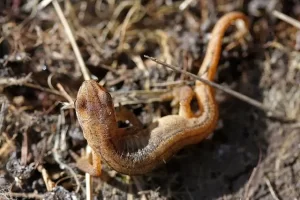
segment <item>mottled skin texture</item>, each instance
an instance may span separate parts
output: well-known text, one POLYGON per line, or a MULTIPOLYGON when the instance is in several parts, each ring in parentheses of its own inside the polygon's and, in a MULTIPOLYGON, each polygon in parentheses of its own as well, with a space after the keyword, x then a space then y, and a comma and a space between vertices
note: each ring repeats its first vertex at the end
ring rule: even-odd
MULTIPOLYGON (((174 92, 174 97, 177 97, 180 104, 179 115, 171 115, 163 117, 156 121, 146 129, 143 129, 141 125, 133 114, 125 110, 118 113, 115 112, 112 99, 109 93, 95 81, 89 80, 83 83, 79 90, 75 104, 76 113, 85 138, 93 151, 93 163, 91 164, 85 159, 78 160, 78 167, 84 171, 96 176, 101 174, 100 158, 117 171, 124 174, 133 175, 139 175, 149 172, 167 160, 175 153, 187 145, 198 143, 207 137, 214 129, 217 123, 218 117, 218 108, 215 100, 213 88, 198 81, 196 81, 194 90, 186 86, 174 92), (190 103, 194 95, 196 95, 201 115, 195 116, 190 107, 190 103), (132 128, 118 128, 117 120, 123 120, 128 118, 132 125, 132 128)), ((207 52, 202 65, 199 70, 198 75, 213 81, 216 72, 221 51, 222 39, 225 32, 232 22, 238 19, 242 20, 248 26, 247 17, 240 12, 233 12, 223 16, 217 23, 212 33, 212 38, 208 45, 207 52)))

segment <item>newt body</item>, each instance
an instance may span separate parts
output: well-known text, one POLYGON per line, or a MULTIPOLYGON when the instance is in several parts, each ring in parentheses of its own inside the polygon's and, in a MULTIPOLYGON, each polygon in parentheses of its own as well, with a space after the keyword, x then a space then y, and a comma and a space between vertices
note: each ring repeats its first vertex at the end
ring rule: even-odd
MULTIPOLYGON (((131 175, 140 175, 149 172, 170 158, 175 153, 179 150, 188 145, 198 143, 207 137, 214 129, 217 123, 218 117, 218 107, 215 101, 214 92, 213 88, 196 80, 194 91, 187 87, 180 90, 175 94, 179 96, 180 107, 178 115, 171 115, 160 118, 146 129, 141 128, 136 119, 128 114, 129 120, 134 127, 127 129, 118 128, 117 120, 118 116, 115 112, 112 99, 109 93, 95 81, 89 80, 83 83, 79 90, 75 104, 76 113, 85 138, 93 151, 93 165, 89 164, 86 159, 78 162, 79 168, 93 175, 98 176, 101 172, 100 157, 108 163, 112 168, 121 173, 131 175), (195 94, 201 112, 199 116, 195 116, 190 107, 190 102, 195 94)), ((209 80, 213 80, 216 73, 221 51, 222 39, 226 30, 233 21, 240 19, 248 26, 247 18, 244 14, 237 12, 232 12, 223 16, 217 23, 212 33, 212 38, 209 42, 206 55, 197 75, 207 78, 209 80)))

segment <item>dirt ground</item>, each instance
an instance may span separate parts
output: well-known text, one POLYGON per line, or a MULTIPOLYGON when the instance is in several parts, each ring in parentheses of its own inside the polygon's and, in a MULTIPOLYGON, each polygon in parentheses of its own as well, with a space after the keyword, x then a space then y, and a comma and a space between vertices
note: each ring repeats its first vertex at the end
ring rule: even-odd
POLYGON ((86 199, 86 193, 92 191, 95 199, 229 199, 295 200, 300 198, 300 52, 300 2, 296 0, 190 0, 181 1, 169 0, 117 0, 55 1, 5 0, 0 2, 0 132, 0 199, 86 199), (205 53, 211 30, 221 16, 232 11, 241 11, 247 15, 250 22, 249 33, 244 37, 240 37, 236 28, 230 26, 225 37, 216 82, 226 87, 253 98, 272 110, 284 113, 283 119, 272 118, 264 111, 219 90, 215 93, 221 111, 217 128, 209 138, 199 144, 186 147, 176 154, 165 164, 151 173, 136 177, 125 176, 114 171, 104 164, 105 173, 102 178, 94 178, 91 190, 87 190, 85 174, 75 166, 75 155, 81 155, 86 145, 72 105, 79 87, 84 79, 80 66, 82 60, 94 78, 99 80, 111 93, 116 105, 120 104, 132 110, 146 126, 154 119, 177 111, 177 107, 170 106, 170 102, 161 102, 157 97, 177 86, 194 83, 192 78, 163 67, 143 57, 149 55, 196 74, 205 53), (69 32, 74 36, 80 55, 75 52, 69 32), (288 18, 280 18, 277 13, 289 15, 294 21, 290 22, 288 18))

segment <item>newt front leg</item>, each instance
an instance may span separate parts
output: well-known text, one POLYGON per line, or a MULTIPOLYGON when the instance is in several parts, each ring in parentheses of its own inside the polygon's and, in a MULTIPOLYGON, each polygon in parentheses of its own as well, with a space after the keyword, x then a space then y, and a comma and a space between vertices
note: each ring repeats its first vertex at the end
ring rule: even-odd
MULTIPOLYGON (((95 81, 90 80, 83 83, 79 90, 75 104, 75 108, 79 123, 83 131, 84 136, 91 147, 93 151, 93 156, 100 157, 115 170, 121 173, 131 175, 140 175, 149 172, 167 160, 176 152, 187 145, 198 143, 207 137, 214 129, 217 123, 218 117, 218 108, 216 103, 213 89, 209 86, 198 81, 196 81, 194 90, 186 89, 178 91, 180 108, 179 115, 171 115, 163 117, 159 119, 145 129, 133 127, 128 129, 122 129, 118 128, 116 115, 111 96, 106 90, 95 81), (195 116, 190 107, 190 102, 195 94, 201 112, 200 116, 195 116)), ((218 21, 213 30, 212 34, 203 63, 199 70, 199 75, 209 80, 213 80, 217 69, 221 51, 222 39, 227 28, 236 20, 242 20, 248 26, 247 18, 244 14, 237 12, 233 12, 225 15, 218 21)), ((93 166, 87 162, 79 164, 80 169, 93 175, 99 175, 99 159, 95 159, 93 166)), ((132 119, 133 124, 140 124, 134 119, 132 119)), ((128 118, 134 118, 133 116, 128 118)))

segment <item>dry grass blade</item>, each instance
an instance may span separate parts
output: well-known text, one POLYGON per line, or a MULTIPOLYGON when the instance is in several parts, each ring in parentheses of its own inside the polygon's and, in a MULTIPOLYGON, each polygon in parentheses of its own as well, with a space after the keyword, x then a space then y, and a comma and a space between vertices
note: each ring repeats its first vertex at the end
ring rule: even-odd
POLYGON ((273 15, 282 20, 294 26, 299 29, 300 29, 300 23, 299 21, 288 16, 280 12, 275 10, 274 12, 273 10, 273 15))
POLYGON ((85 81, 90 79, 90 76, 87 68, 85 64, 79 49, 74 37, 74 36, 67 20, 65 17, 61 8, 57 1, 58 0, 53 0, 52 3, 61 21, 61 22, 65 29, 65 31, 70 41, 72 47, 77 59, 79 65, 85 81))
POLYGON ((271 194, 274 200, 280 200, 277 195, 273 187, 272 186, 271 182, 270 181, 267 177, 264 177, 265 183, 266 183, 271 194))

